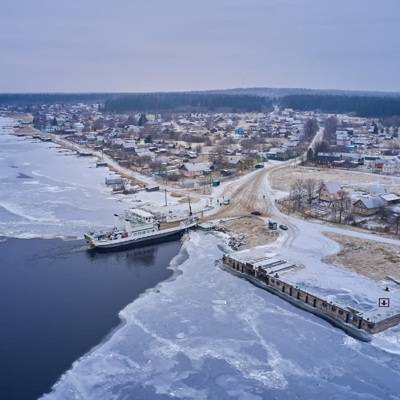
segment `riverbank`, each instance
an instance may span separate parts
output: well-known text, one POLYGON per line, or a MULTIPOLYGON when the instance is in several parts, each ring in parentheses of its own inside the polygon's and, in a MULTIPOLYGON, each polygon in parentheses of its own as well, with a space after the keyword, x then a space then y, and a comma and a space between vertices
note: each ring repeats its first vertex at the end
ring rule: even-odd
POLYGON ((332 233, 325 233, 326 236, 341 244, 341 250, 336 254, 326 257, 325 261, 332 264, 344 267, 375 280, 379 281, 391 277, 400 283, 400 246, 381 243, 370 240, 363 239, 332 233))

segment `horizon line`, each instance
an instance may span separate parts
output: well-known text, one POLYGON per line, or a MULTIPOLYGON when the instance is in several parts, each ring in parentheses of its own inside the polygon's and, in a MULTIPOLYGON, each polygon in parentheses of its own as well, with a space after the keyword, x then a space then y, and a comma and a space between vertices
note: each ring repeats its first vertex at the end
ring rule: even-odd
POLYGON ((360 93, 400 95, 400 90, 382 90, 360 89, 343 89, 321 88, 299 87, 283 87, 261 86, 251 86, 247 87, 232 87, 228 88, 206 89, 169 90, 138 91, 96 91, 98 90, 90 91, 29 91, 25 92, 17 91, 13 92, 9 91, 4 92, 0 91, 0 95, 29 95, 44 94, 55 95, 60 94, 64 95, 83 94, 147 94, 170 93, 194 93, 221 92, 241 90, 299 90, 310 91, 333 92, 347 92, 360 93))

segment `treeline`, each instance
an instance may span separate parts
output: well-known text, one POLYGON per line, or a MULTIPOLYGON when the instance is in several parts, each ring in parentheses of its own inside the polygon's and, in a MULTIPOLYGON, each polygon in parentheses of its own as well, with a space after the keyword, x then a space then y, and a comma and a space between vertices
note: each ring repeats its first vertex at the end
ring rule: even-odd
POLYGON ((192 92, 138 93, 38 93, 26 94, 18 93, 0 94, 0 106, 25 106, 45 104, 90 103, 98 103, 103 105, 103 110, 107 112, 172 112, 177 111, 182 112, 199 112, 203 111, 216 112, 237 112, 268 111, 272 109, 273 103, 300 111, 318 111, 330 113, 350 113, 363 117, 382 118, 400 117, 400 96, 393 96, 345 95, 309 94, 295 94, 273 99, 253 93, 246 94, 232 91, 232 93, 192 92))
POLYGON ((268 110, 272 108, 272 101, 268 99, 258 96, 244 95, 203 94, 195 93, 143 93, 141 94, 130 94, 109 99, 105 102, 104 111, 109 112, 125 112, 138 111, 142 112, 163 111, 190 111, 195 112, 208 111, 215 112, 222 111, 239 112, 262 111, 268 110))
POLYGON ((221 111, 238 112, 267 111, 272 109, 272 100, 254 95, 237 95, 187 92, 188 93, 176 93, 171 92, 167 93, 62 93, 0 94, 0 106, 34 106, 44 104, 98 103, 103 105, 102 109, 107 112, 132 112, 136 111, 143 112, 182 111, 221 111))
POLYGON ((309 111, 316 110, 329 113, 351 113, 361 117, 380 118, 384 118, 396 116, 400 116, 400 97, 384 97, 362 96, 348 96, 326 95, 290 95, 283 97, 280 101, 280 105, 286 107, 301 111, 309 111))
POLYGON ((0 94, 0 105, 23 106, 45 104, 55 104, 82 103, 104 103, 106 100, 115 96, 115 94, 107 93, 34 93, 28 94, 18 93, 14 94, 10 93, 4 94, 0 94))

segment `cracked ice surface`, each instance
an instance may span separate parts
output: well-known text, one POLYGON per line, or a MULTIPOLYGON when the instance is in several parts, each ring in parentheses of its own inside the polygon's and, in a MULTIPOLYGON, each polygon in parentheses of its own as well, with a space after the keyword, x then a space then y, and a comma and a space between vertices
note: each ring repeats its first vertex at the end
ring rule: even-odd
POLYGON ((215 266, 215 260, 221 257, 223 252, 223 240, 215 235, 193 232, 172 264, 177 271, 175 278, 159 285, 156 290, 150 290, 123 310, 120 317, 126 322, 109 338, 90 353, 78 360, 44 399, 219 399, 263 399, 270 398, 293 399, 362 399, 400 399, 400 356, 388 353, 370 344, 356 341, 319 318, 295 308, 286 302, 215 266))

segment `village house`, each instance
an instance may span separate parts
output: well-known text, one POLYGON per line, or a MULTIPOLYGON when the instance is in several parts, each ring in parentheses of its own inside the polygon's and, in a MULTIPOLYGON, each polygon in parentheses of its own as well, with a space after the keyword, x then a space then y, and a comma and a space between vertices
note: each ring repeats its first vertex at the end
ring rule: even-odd
POLYGON ((399 174, 400 172, 400 159, 396 158, 392 158, 394 159, 387 160, 384 162, 382 170, 383 173, 391 175, 392 174, 399 174))
POLYGON ((239 154, 235 155, 226 156, 225 159, 227 163, 234 166, 239 164, 239 163, 244 157, 243 155, 239 154))
POLYGON ((394 193, 385 193, 380 196, 386 203, 388 205, 400 204, 400 196, 394 193))
POLYGON ((327 182, 322 184, 319 195, 319 199, 322 201, 331 202, 337 200, 342 196, 343 192, 342 186, 338 183, 334 182, 327 182))
POLYGON ((385 207, 386 203, 382 197, 378 196, 365 195, 356 201, 353 205, 353 212, 358 215, 369 216, 377 214, 381 210, 385 207))
POLYGON ((182 167, 181 166, 181 171, 184 176, 188 178, 193 178, 205 175, 211 173, 211 164, 209 163, 193 163, 187 162, 189 163, 184 163, 182 167))

